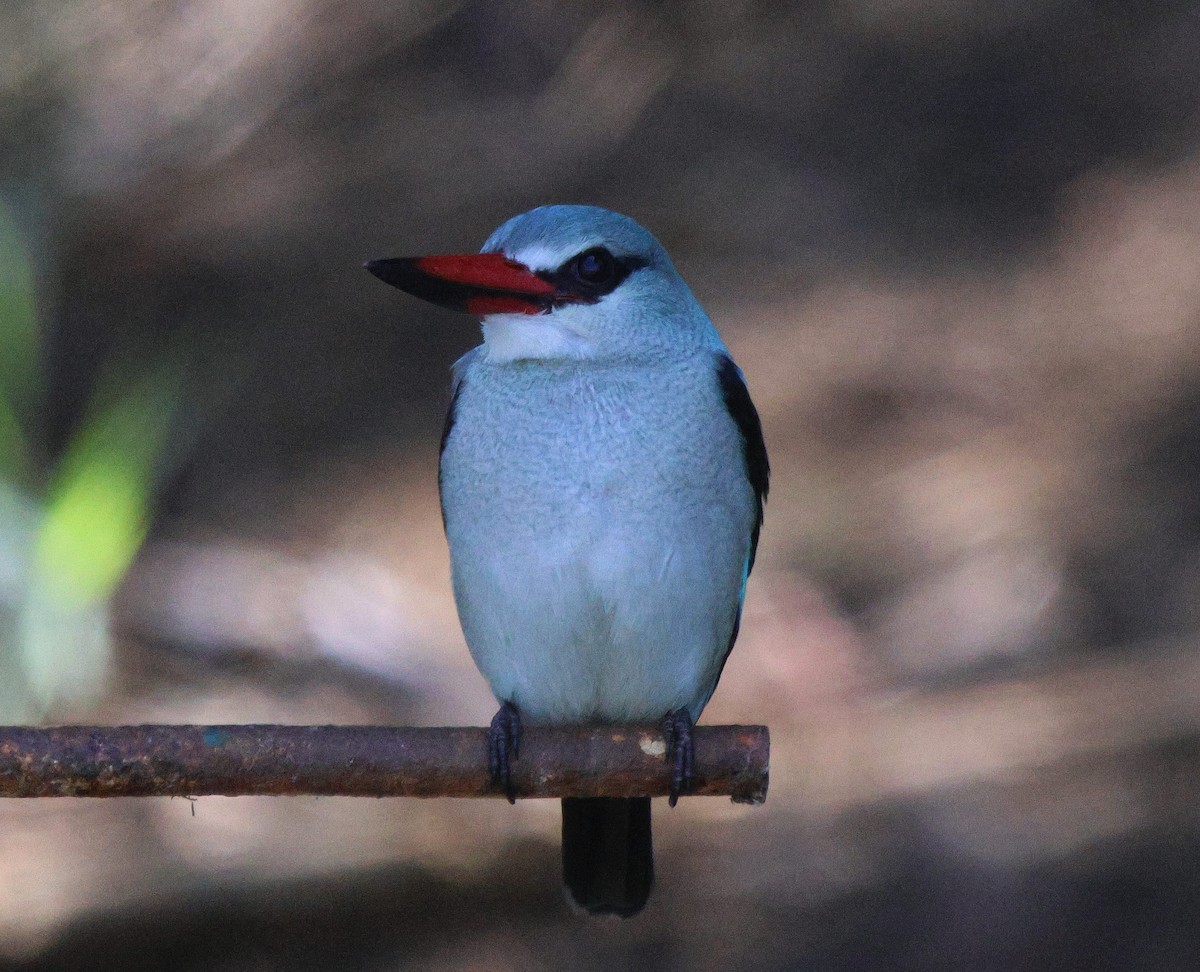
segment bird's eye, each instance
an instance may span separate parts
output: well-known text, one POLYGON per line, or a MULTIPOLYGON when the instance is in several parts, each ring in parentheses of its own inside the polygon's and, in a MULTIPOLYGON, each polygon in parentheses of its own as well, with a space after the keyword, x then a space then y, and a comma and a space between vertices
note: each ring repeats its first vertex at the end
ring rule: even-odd
POLYGON ((580 282, 592 286, 602 286, 612 281, 616 272, 616 263, 612 254, 603 248, 598 247, 586 251, 580 254, 571 261, 570 268, 571 272, 580 282))

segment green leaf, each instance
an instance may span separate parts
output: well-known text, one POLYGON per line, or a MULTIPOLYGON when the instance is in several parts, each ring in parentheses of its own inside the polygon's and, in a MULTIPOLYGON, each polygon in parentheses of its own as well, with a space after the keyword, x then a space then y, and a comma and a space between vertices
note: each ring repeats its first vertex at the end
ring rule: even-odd
POLYGON ((137 379, 91 416, 69 445, 48 489, 45 516, 34 547, 34 574, 54 595, 77 604, 93 603, 108 597, 124 574, 144 538, 149 521, 154 490, 172 419, 181 397, 182 383, 180 368, 170 362, 137 379))

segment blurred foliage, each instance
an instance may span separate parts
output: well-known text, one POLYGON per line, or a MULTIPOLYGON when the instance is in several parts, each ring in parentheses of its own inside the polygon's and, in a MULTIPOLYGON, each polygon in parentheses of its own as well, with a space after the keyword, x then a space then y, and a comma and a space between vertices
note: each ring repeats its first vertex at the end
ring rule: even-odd
POLYGON ((0 495, 0 534, 3 538, 4 569, 0 594, 6 616, 0 637, 0 720, 13 721, 41 716, 55 706, 77 706, 99 694, 110 661, 107 603, 145 536, 174 416, 184 397, 184 369, 178 353, 157 361, 109 364, 85 414, 57 460, 39 464, 34 417, 45 393, 40 351, 43 331, 38 311, 34 264, 10 209, 0 200, 0 495))

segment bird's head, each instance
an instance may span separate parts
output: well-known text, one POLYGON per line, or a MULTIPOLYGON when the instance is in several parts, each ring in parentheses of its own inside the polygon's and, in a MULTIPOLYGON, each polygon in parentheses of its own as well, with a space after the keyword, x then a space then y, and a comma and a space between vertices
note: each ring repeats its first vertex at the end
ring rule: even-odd
POLYGON ((557 205, 537 208, 507 221, 490 236, 479 254, 384 259, 369 262, 366 268, 385 282, 441 306, 473 314, 481 319, 488 361, 639 358, 665 357, 701 347, 722 348, 715 330, 657 240, 633 219, 598 207, 557 205))

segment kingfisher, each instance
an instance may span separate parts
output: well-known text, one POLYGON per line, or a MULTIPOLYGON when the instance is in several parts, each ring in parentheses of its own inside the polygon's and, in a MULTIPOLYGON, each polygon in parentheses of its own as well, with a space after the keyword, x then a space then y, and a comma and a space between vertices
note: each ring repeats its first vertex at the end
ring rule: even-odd
MULTIPOLYGON (((480 318, 483 341, 453 365, 450 404, 440 445, 439 489, 457 609, 469 650, 500 704, 487 734, 491 781, 512 798, 510 775, 524 725, 664 724, 671 806, 692 782, 693 725, 711 697, 737 635, 769 486, 769 462, 760 424, 743 376, 713 325, 655 237, 630 217, 592 206, 549 204, 516 216, 497 228, 477 254, 380 259, 365 264, 376 277, 421 299, 480 318)), ((650 797, 562 799, 563 878, 571 899, 586 912, 630 917, 643 909, 654 881, 650 797)))

